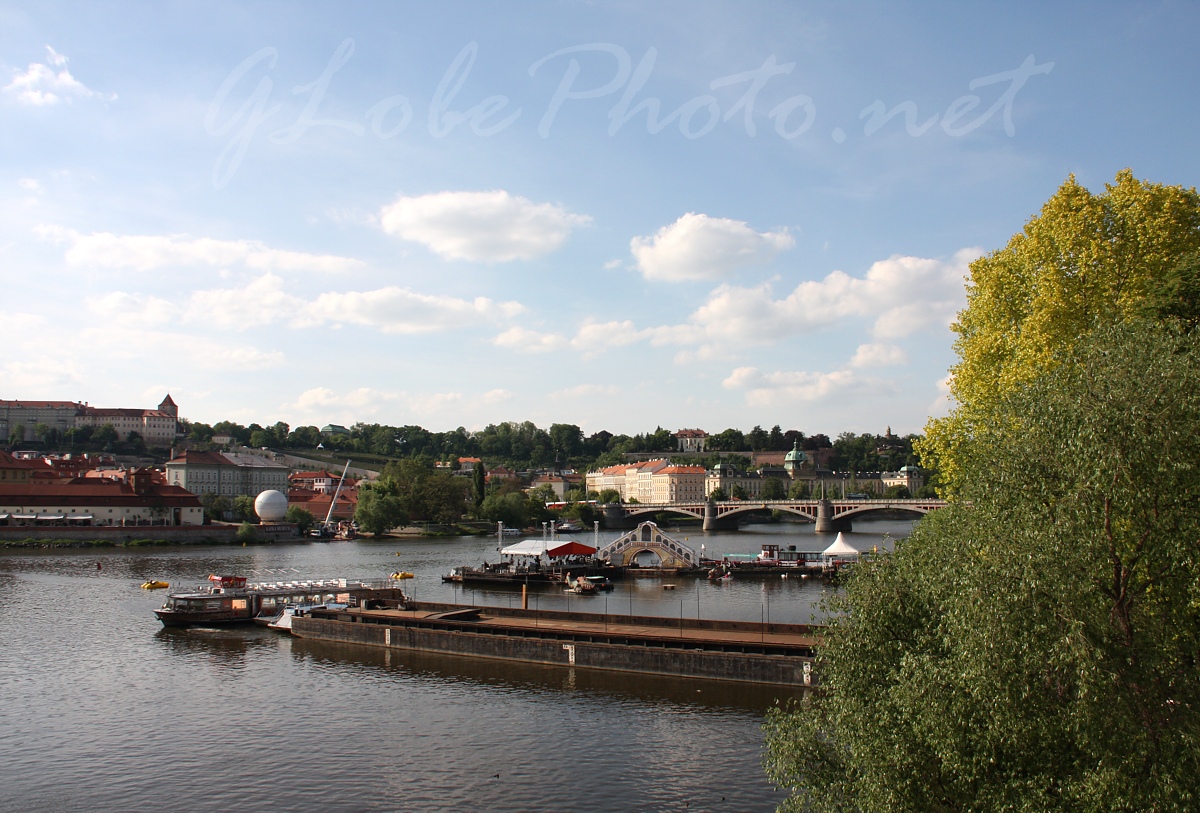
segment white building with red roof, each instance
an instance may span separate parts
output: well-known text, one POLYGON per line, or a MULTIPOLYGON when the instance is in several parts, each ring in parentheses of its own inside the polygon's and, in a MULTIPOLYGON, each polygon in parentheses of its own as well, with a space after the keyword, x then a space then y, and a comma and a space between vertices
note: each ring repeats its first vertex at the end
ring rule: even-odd
POLYGON ((158 483, 149 469, 138 469, 127 473, 125 481, 82 478, 66 483, 0 482, 0 524, 7 527, 18 526, 47 527, 55 526, 202 525, 204 520, 204 510, 197 496, 180 487, 158 483))
POLYGON ((169 447, 174 444, 178 434, 178 407, 168 393, 157 409, 97 408, 81 402, 55 401, 0 400, 0 438, 7 442, 16 432, 18 442, 37 440, 37 427, 41 425, 60 434, 74 428, 90 427, 94 429, 110 423, 116 430, 121 441, 127 441, 131 432, 136 432, 148 446, 169 447))
POLYGON ((708 435, 705 431, 697 429, 682 429, 672 435, 677 439, 678 451, 685 452, 692 452, 703 453, 705 450, 705 443, 708 435))

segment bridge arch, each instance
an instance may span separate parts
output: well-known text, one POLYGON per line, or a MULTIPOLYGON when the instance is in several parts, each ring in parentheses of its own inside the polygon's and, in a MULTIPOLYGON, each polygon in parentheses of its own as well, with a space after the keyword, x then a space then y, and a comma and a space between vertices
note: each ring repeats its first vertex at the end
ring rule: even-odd
POLYGON ((612 541, 597 553, 597 557, 610 562, 617 567, 630 567, 639 553, 647 551, 652 552, 659 557, 661 568, 683 568, 698 567, 700 563, 697 552, 675 539, 662 532, 654 522, 644 521, 635 528, 612 541))

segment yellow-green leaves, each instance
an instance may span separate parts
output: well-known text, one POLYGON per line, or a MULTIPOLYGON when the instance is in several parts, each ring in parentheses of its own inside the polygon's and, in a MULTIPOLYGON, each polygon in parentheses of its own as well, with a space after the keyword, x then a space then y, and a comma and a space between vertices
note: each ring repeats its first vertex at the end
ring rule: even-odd
POLYGON ((940 469, 942 486, 952 494, 960 487, 959 456, 963 443, 971 442, 981 421, 986 421, 1000 399, 1064 359, 1078 339, 1100 326, 1145 313, 1147 300, 1156 297, 1180 262, 1200 249, 1200 199, 1195 190, 1139 181, 1126 169, 1100 194, 1092 194, 1071 177, 1005 247, 973 262, 967 289, 967 305, 953 326, 959 362, 951 369, 951 393, 958 406, 949 417, 929 421, 920 450, 924 465, 940 469))

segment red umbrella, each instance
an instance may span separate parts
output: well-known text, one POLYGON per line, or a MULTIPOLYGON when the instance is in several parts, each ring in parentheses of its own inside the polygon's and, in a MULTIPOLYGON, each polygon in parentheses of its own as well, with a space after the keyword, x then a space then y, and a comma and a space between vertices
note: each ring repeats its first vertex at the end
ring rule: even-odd
POLYGON ((569 541, 547 551, 547 555, 551 557, 559 557, 571 555, 591 555, 596 553, 596 548, 573 541, 569 541))

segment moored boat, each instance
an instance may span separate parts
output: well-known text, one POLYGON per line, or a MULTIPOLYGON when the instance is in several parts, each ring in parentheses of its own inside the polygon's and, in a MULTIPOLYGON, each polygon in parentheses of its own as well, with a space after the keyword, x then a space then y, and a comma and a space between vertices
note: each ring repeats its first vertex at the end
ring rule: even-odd
POLYGON ((255 622, 262 621, 265 626, 274 630, 291 633, 293 618, 304 617, 314 610, 322 609, 345 609, 348 605, 332 602, 322 604, 302 606, 289 605, 280 610, 272 619, 266 620, 261 617, 256 617, 255 622))
POLYGON ((343 579, 248 583, 245 577, 211 575, 208 584, 169 594, 165 604, 154 613, 165 626, 220 625, 252 622, 257 618, 272 620, 287 606, 312 606, 334 602, 350 606, 364 606, 374 599, 406 600, 402 591, 389 580, 368 581, 343 579))

